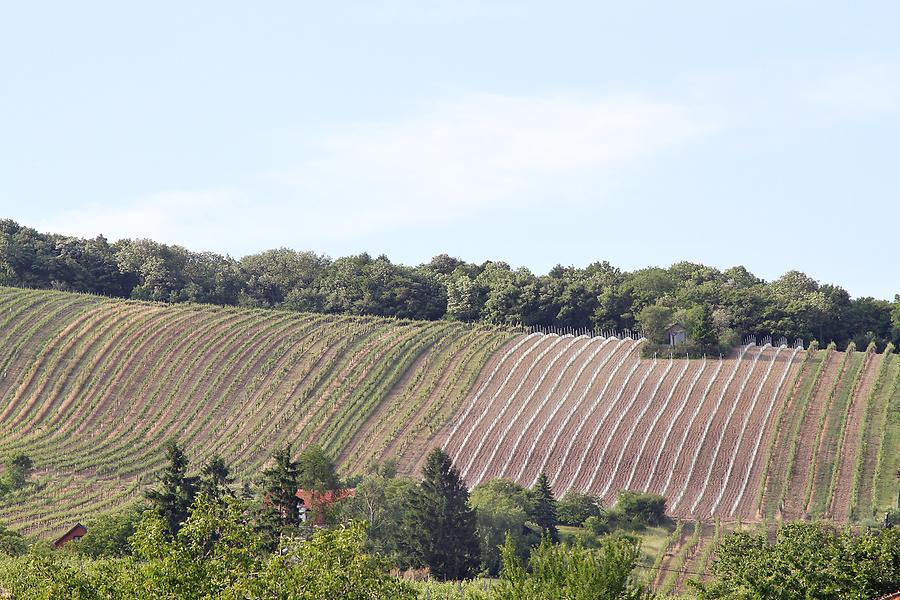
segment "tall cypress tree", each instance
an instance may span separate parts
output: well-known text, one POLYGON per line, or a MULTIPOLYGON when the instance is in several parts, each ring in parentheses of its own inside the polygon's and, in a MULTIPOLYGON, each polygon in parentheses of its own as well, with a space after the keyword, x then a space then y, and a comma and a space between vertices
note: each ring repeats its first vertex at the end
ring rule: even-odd
POLYGON ((559 539, 557 511, 557 501, 553 495, 552 488, 546 475, 543 471, 539 477, 534 488, 532 490, 532 495, 534 502, 532 517, 537 525, 541 528, 544 535, 548 535, 553 543, 558 543, 559 539))
POLYGON ((468 505, 469 493, 450 457, 438 447, 429 453, 423 473, 424 478, 411 496, 406 525, 411 552, 423 564, 428 566, 434 576, 440 579, 463 579, 469 577, 478 566, 480 554, 479 543, 476 534, 476 518, 474 510, 468 505))
POLYGON ((173 536, 178 532, 182 524, 187 518, 196 493, 197 477, 187 477, 187 470, 190 460, 175 440, 168 440, 165 445, 165 452, 169 464, 163 471, 159 477, 160 488, 147 491, 146 496, 160 515, 166 522, 169 533, 173 536))

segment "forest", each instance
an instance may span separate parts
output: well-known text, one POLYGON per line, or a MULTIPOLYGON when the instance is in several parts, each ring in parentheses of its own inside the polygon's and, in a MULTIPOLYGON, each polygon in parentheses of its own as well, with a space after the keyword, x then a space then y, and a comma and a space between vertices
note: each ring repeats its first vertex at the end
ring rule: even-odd
POLYGON ((665 328, 676 322, 685 325, 698 348, 707 351, 732 347, 749 334, 836 343, 840 350, 853 341, 858 348, 874 342, 880 351, 890 342, 900 345, 900 295, 893 302, 868 297, 854 298, 840 286, 816 281, 800 271, 791 271, 768 283, 740 265, 724 270, 688 262, 678 262, 667 268, 649 267, 628 272, 601 260, 583 268, 556 266, 543 276, 498 260, 474 264, 443 254, 415 267, 394 263, 385 256, 356 255, 334 259, 313 252, 279 248, 239 258, 208 252, 196 252, 146 239, 109 241, 102 236, 87 239, 40 232, 10 220, 0 220, 0 285, 90 293, 107 296, 173 303, 191 302, 337 314, 368 315, 425 320, 443 319, 500 325, 640 331, 652 341, 664 342, 665 328))

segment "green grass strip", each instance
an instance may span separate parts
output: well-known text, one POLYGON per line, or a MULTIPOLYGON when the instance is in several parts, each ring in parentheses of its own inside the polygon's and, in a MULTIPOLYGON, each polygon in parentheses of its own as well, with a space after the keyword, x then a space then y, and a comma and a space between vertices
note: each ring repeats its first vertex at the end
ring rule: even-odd
POLYGON ((831 385, 826 403, 819 421, 816 436, 814 442, 813 451, 807 472, 806 487, 804 494, 804 502, 805 512, 809 512, 814 485, 817 478, 819 449, 825 432, 827 420, 838 388, 841 383, 844 379, 844 374, 847 368, 850 356, 854 353, 855 347, 852 342, 844 353, 838 373, 831 385))
POLYGON ((822 351, 816 353, 819 363, 809 383, 801 393, 801 401, 793 413, 798 416, 793 420, 793 426, 788 439, 792 440, 788 458, 784 473, 780 491, 777 495, 773 494, 772 499, 766 510, 766 516, 774 516, 783 504, 787 492, 799 449, 802 425, 806 418, 811 401, 820 385, 822 373, 835 350, 835 345, 831 343, 822 351))
POLYGON ((862 430, 857 440, 856 449, 856 461, 851 489, 850 508, 850 517, 851 521, 859 519, 859 505, 870 506, 870 501, 860 498, 860 488, 864 469, 867 441, 871 435, 872 423, 871 415, 877 397, 884 385, 885 377, 889 367, 894 346, 889 343, 886 348, 873 385, 866 399, 862 417, 862 430))
POLYGON ((817 353, 818 344, 814 341, 807 350, 803 365, 798 370, 789 388, 790 392, 786 395, 785 399, 780 405, 775 421, 773 430, 776 434, 771 436, 766 451, 766 458, 757 493, 756 507, 758 513, 763 511, 762 503, 769 477, 773 456, 773 450, 776 442, 783 440, 782 433, 782 423, 787 406, 791 399, 798 396, 800 383, 808 372, 817 353))

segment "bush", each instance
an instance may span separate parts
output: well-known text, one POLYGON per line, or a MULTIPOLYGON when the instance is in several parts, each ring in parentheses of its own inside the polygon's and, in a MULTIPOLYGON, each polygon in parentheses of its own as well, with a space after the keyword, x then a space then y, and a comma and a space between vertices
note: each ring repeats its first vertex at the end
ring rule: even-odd
POLYGON ((693 583, 701 600, 733 598, 775 598, 788 600, 814 598, 822 600, 867 599, 895 591, 900 584, 900 529, 869 530, 859 535, 838 531, 825 524, 794 522, 784 525, 779 531, 775 544, 768 541, 766 533, 735 532, 725 538, 717 547, 713 572, 715 579, 708 583, 693 583))
POLYGON ((629 491, 621 491, 618 497, 616 507, 617 518, 625 524, 635 527, 657 526, 663 523, 665 519, 666 500, 663 496, 629 491))
POLYGON ((570 491, 557 503, 557 514, 559 523, 564 525, 575 526, 582 526, 589 517, 599 518, 603 516, 603 505, 600 497, 589 494, 576 491, 570 491))
POLYGON ((28 549, 28 544, 22 535, 9 529, 0 524, 0 553, 12 556, 18 556, 24 554, 28 549))
POLYGON ((78 543, 65 545, 66 550, 87 556, 98 557, 123 557, 131 554, 130 537, 134 534, 139 523, 144 509, 139 506, 133 506, 123 511, 115 514, 106 514, 86 523, 87 533, 78 543))
POLYGON ((633 572, 640 554, 639 544, 631 540, 615 536, 606 536, 601 541, 597 550, 563 544, 553 545, 546 537, 531 553, 528 570, 524 568, 517 558, 513 542, 509 538, 503 548, 503 570, 499 581, 489 597, 499 600, 590 598, 640 599, 648 597, 647 592, 634 581, 633 572))

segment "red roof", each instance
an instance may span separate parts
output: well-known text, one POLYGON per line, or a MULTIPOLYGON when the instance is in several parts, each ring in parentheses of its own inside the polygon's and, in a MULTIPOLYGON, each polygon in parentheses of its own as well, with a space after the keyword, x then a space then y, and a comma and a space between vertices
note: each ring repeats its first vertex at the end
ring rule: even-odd
POLYGON ((72 528, 54 542, 54 547, 59 548, 73 540, 79 539, 85 535, 88 531, 86 527, 80 523, 76 523, 72 528))
POLYGON ((311 490, 306 490, 301 488, 297 490, 295 495, 302 500, 307 507, 322 506, 328 505, 355 496, 355 489, 351 488, 338 490, 327 490, 322 492, 311 490))

